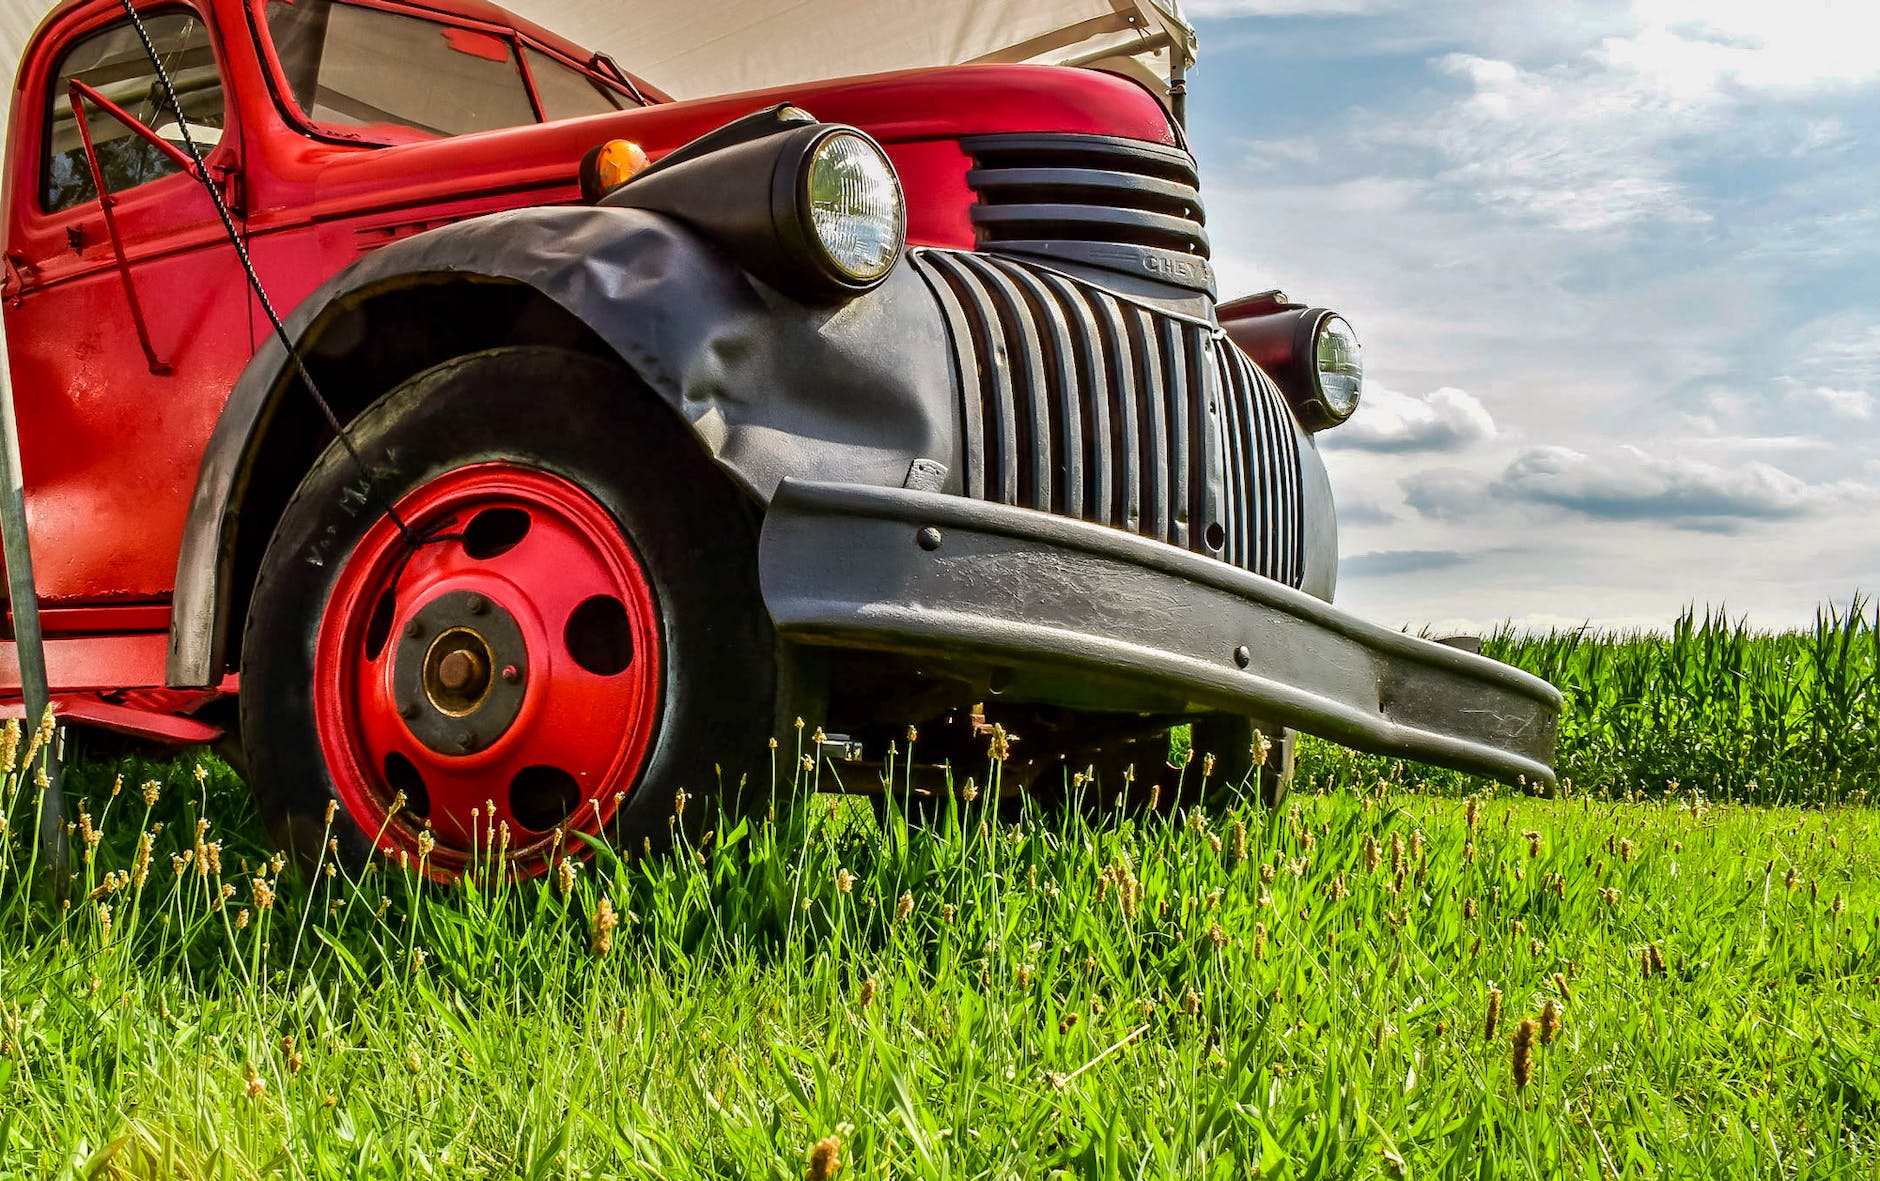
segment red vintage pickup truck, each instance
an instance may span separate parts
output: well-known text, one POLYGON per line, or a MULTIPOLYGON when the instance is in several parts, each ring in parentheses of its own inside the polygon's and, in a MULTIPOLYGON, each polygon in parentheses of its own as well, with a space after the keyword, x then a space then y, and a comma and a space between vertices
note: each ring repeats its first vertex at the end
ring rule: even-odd
POLYGON ((1006 790, 1049 790, 1072 769, 1147 750, 1186 721, 1234 774, 1251 771, 1254 725, 1284 742, 1293 729, 1507 779, 1548 780, 1559 697, 1548 685, 1491 661, 1360 622, 1333 609, 1337 525, 1315 438, 1356 410, 1362 378, 1356 335, 1340 316, 1271 294, 1218 303, 1194 159, 1159 97, 1128 78, 1069 67, 973 66, 911 71, 677 103, 629 70, 480 0, 137 0, 66 0, 39 27, 20 70, 6 142, 4 303, 51 692, 65 719, 183 742, 226 740, 281 840, 304 852, 320 844, 330 812, 346 856, 423 848, 447 872, 492 839, 526 868, 567 828, 662 841, 681 791, 730 794, 782 717, 821 718, 867 764, 915 725, 919 765, 985 760, 975 703, 1021 738, 1005 767, 1006 790))

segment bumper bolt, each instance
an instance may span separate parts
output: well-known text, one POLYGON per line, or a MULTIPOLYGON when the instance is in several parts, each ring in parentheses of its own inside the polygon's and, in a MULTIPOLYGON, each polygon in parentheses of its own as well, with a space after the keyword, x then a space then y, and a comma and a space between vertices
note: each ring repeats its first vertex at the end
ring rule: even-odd
POLYGON ((1243 644, 1236 647, 1233 653, 1233 658, 1236 665, 1242 669, 1248 668, 1252 661, 1252 655, 1249 647, 1243 644))
POLYGON ((506 666, 501 670, 500 676, 504 682, 512 684, 521 681, 521 671, 514 663, 506 666))
POLYGON ((920 548, 930 552, 938 550, 942 543, 942 533, 938 528, 929 526, 921 529, 917 532, 916 541, 920 548))

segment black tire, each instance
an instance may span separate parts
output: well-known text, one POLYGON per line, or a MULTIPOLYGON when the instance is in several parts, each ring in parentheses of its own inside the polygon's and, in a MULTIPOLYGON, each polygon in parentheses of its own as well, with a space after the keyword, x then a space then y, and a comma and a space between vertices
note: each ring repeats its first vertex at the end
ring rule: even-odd
POLYGON ((1216 759, 1208 786, 1209 794, 1252 792, 1269 808, 1280 808, 1291 789, 1294 778, 1297 746, 1295 732, 1286 727, 1264 726, 1247 719, 1223 715, 1211 715, 1194 721, 1190 735, 1194 761, 1190 771, 1200 770, 1200 761, 1210 753, 1216 759), (1263 758, 1253 752, 1263 737, 1268 745, 1263 758))
MULTIPOLYGON (((336 441, 303 480, 276 527, 258 574, 243 635, 240 716, 251 784, 276 840, 303 860, 317 854, 328 809, 339 797, 318 733, 313 703, 315 649, 323 612, 348 557, 388 505, 447 472, 494 459, 541 470, 578 485, 610 514, 647 574, 657 609, 662 672, 653 731, 638 777, 615 816, 615 838, 629 851, 668 846, 677 791, 701 797, 685 814, 687 824, 711 812, 722 764, 726 785, 739 783, 738 768, 760 764, 774 713, 777 644, 759 592, 756 568, 757 511, 710 461, 681 421, 616 364, 591 355, 544 347, 509 347, 457 358, 417 375, 379 399, 350 426, 351 441, 374 481, 370 511, 359 511, 359 465, 336 441)), ((340 805, 334 824, 343 861, 358 866, 371 854, 371 839, 340 805)))

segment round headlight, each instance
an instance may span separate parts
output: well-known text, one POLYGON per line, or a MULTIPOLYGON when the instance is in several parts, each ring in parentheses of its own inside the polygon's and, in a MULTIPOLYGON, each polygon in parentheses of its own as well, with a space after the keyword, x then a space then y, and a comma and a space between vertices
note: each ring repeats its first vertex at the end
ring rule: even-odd
POLYGON ((1363 374, 1362 348, 1354 331, 1343 317, 1333 314, 1322 319, 1317 328, 1314 349, 1317 383, 1321 401, 1327 413, 1336 421, 1344 421, 1356 411, 1362 394, 1363 374))
POLYGON ((828 135, 816 145, 804 175, 803 202, 812 237, 823 254, 834 279, 849 285, 869 285, 884 279, 900 254, 905 238, 905 203, 897 177, 886 155, 870 138, 844 129, 828 135))

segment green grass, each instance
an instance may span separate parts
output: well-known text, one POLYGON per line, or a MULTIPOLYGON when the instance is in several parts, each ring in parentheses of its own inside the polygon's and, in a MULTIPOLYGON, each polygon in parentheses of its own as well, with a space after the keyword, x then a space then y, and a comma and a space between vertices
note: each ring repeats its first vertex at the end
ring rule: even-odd
POLYGON ((241 786, 217 767, 199 781, 182 765, 126 768, 165 779, 158 804, 96 784, 87 824, 100 834, 65 910, 25 902, 28 844, 0 853, 0 1176, 373 1177, 804 1177, 819 1141, 851 1177, 1880 1176, 1880 815, 1861 808, 1754 807, 1707 801, 1688 787, 1652 800, 1433 797, 1369 763, 1321 770, 1344 780, 1274 816, 1240 803, 1206 816, 1120 818, 1096 828, 1063 816, 1001 827, 984 796, 923 831, 817 795, 669 859, 598 857, 575 872, 572 889, 487 878, 444 889, 397 865, 299 884, 264 867, 241 786), (1512 1036, 1553 1002, 1559 1035, 1532 1048, 1525 1088, 1516 1082, 1512 1036), (147 881, 97 893, 159 823, 147 881), (219 874, 193 848, 219 843, 219 874))

